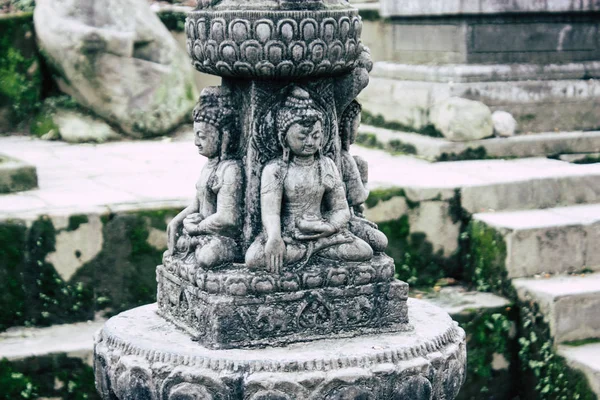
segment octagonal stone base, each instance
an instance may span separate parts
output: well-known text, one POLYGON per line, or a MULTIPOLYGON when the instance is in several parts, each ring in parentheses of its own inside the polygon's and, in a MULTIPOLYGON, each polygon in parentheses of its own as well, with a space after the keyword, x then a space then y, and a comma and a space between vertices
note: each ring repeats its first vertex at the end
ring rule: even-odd
POLYGON ((103 399, 145 399, 168 400, 198 399, 231 400, 343 400, 347 399, 382 400, 450 400, 456 397, 465 378, 466 352, 464 331, 442 310, 426 302, 410 299, 409 304, 409 317, 415 329, 411 332, 391 333, 343 339, 334 338, 273 348, 253 349, 210 350, 190 340, 189 336, 159 316, 155 304, 141 307, 125 312, 109 320, 97 336, 95 342, 95 363, 96 385, 103 399))

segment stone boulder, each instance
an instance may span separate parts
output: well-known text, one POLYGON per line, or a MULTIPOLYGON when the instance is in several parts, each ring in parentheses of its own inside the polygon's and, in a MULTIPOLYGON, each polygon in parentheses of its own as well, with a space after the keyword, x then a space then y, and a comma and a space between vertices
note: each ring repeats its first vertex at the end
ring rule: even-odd
POLYGON ((455 97, 451 97, 433 105, 429 115, 430 121, 435 127, 446 138, 452 141, 468 141, 477 140, 489 137, 493 135, 493 126, 491 109, 481 102, 455 97))
POLYGON ((198 92, 193 79, 193 71, 186 55, 166 28, 151 10, 146 0, 38 0, 34 15, 35 28, 40 48, 56 73, 57 82, 61 90, 74 98, 82 105, 134 137, 148 137, 166 134, 188 119, 198 96, 198 92))
POLYGON ((492 115, 492 119, 494 128, 494 132, 496 136, 501 137, 511 137, 516 133, 518 124, 514 117, 509 113, 505 111, 495 111, 492 115))
POLYGON ((97 118, 87 115, 82 114, 76 111, 58 109, 53 116, 53 121, 58 129, 57 135, 63 140, 70 143, 102 143, 107 141, 120 139, 121 137, 109 124, 97 118))

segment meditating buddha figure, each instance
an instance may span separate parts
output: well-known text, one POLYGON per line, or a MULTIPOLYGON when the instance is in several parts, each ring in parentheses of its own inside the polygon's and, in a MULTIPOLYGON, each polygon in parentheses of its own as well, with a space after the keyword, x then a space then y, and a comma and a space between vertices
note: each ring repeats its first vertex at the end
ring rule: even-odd
POLYGON ((348 230, 348 222, 351 216, 342 180, 335 164, 331 159, 320 154, 324 139, 323 114, 316 107, 308 92, 296 86, 277 112, 275 122, 279 143, 282 149, 282 156, 266 163, 261 175, 261 216, 263 231, 246 252, 246 263, 249 268, 264 269, 278 274, 283 266, 302 266, 313 256, 339 261, 366 261, 372 257, 373 252, 369 245, 348 230))
POLYGON ((342 165, 342 179, 345 185, 347 200, 350 208, 351 216, 349 224, 351 232, 368 243, 375 252, 384 252, 388 244, 387 236, 377 229, 377 225, 364 218, 363 213, 364 203, 368 197, 369 192, 366 186, 368 178, 368 165, 363 159, 350 155, 349 148, 355 141, 361 119, 361 114, 362 106, 354 99, 343 113, 340 125, 340 134, 342 145, 341 157, 342 165))
POLYGON ((242 169, 240 161, 231 158, 235 142, 231 136, 237 131, 237 121, 234 110, 229 106, 222 104, 212 104, 209 99, 198 106, 194 112, 194 125, 195 141, 199 154, 209 158, 196 185, 196 194, 191 204, 181 212, 169 223, 167 231, 168 239, 168 251, 176 259, 181 260, 179 275, 193 281, 196 268, 211 269, 235 261, 241 257, 238 241, 242 225, 242 169))

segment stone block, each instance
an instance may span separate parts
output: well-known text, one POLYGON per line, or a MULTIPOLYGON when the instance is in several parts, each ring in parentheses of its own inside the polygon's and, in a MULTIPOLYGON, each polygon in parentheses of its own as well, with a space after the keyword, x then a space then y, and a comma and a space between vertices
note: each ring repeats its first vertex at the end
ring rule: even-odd
POLYGON ((589 206, 576 206, 541 210, 475 214, 472 219, 483 223, 499 232, 506 244, 507 253, 504 266, 509 278, 531 277, 536 275, 575 272, 585 269, 600 270, 600 252, 597 248, 597 242, 599 235, 600 208, 596 205, 589 206))
POLYGON ((17 159, 0 154, 0 194, 5 193, 9 193, 29 190, 37 188, 38 183, 36 167, 17 159))
POLYGON ((555 343, 561 343, 596 338, 600 329, 600 274, 595 273, 578 276, 558 276, 545 279, 521 279, 513 280, 513 284, 521 301, 534 302, 538 305, 550 327, 551 334, 554 339, 555 343))
POLYGON ((251 272, 239 266, 217 271, 196 271, 194 281, 190 282, 180 263, 166 256, 164 266, 157 268, 159 313, 192 336, 204 346, 214 349, 273 346, 325 338, 332 334, 338 337, 350 337, 370 333, 408 330, 406 301, 408 294, 408 284, 394 280, 394 264, 388 256, 377 256, 372 263, 328 264, 324 260, 296 271, 290 271, 280 276, 264 272, 251 272))
POLYGON ((458 249, 461 221, 454 221, 450 211, 450 203, 445 201, 426 201, 420 203, 418 207, 408 213, 411 232, 415 232, 424 233, 428 241, 432 244, 434 253, 440 251, 444 257, 450 257, 458 249))
POLYGON ((579 370, 584 373, 591 388, 597 396, 600 396, 600 343, 589 343, 589 344, 573 346, 565 345, 558 346, 558 354, 564 358, 569 366, 579 370))

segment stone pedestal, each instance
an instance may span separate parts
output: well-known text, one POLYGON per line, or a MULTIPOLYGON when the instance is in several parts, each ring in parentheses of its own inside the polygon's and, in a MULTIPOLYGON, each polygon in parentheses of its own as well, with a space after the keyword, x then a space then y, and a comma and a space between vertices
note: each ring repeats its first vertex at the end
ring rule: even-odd
POLYGON ((600 85, 597 80, 600 76, 600 43, 597 39, 600 19, 600 9, 597 2, 550 0, 544 2, 525 0, 507 2, 482 0, 454 1, 408 1, 382 0, 380 11, 385 20, 368 23, 379 25, 379 32, 387 43, 385 52, 378 52, 370 86, 360 96, 364 108, 374 115, 382 115, 387 122, 397 122, 418 130, 428 124, 427 111, 435 102, 454 96, 481 101, 495 110, 509 111, 518 120, 521 133, 536 132, 591 130, 598 129, 600 118, 600 85))
POLYGON ((141 399, 180 400, 184 399, 309 400, 358 399, 381 400, 386 399, 409 400, 454 399, 465 377, 466 353, 464 331, 441 309, 419 300, 409 300, 409 317, 415 329, 409 332, 376 334, 347 339, 333 337, 329 339, 289 345, 283 348, 212 350, 200 345, 158 315, 156 305, 149 305, 125 312, 111 319, 97 335, 95 351, 95 367, 98 389, 104 399, 141 399))

